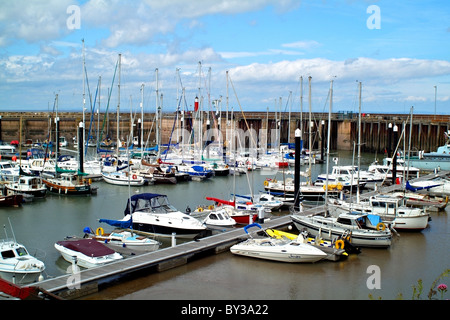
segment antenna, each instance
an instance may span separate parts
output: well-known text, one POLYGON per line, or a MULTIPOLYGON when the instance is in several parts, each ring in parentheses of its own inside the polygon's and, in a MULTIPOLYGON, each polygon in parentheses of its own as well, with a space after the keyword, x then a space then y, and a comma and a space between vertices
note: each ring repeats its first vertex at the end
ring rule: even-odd
MULTIPOLYGON (((12 225, 9 216, 8 219, 10 226, 13 236, 14 242, 16 242, 16 240, 13 228, 12 229, 12 225)), ((5 228, 5 232, 6 234, 6 230, 5 228)))

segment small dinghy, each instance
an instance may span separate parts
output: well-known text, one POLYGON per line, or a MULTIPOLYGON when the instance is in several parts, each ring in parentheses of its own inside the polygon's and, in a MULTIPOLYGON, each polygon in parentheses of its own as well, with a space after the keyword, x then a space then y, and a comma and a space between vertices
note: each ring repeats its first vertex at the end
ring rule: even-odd
POLYGON ((321 250, 311 245, 300 241, 292 240, 285 238, 281 239, 271 238, 263 229, 264 237, 260 238, 254 238, 248 231, 249 228, 257 226, 262 230, 262 228, 258 223, 254 223, 244 227, 244 231, 251 237, 245 241, 232 246, 230 250, 233 254, 275 261, 295 263, 313 263, 326 258, 327 254, 321 250))

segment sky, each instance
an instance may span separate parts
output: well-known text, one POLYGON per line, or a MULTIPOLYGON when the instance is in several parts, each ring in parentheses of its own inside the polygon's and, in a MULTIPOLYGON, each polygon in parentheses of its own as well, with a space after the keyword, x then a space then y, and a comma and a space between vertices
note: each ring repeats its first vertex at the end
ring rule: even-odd
POLYGON ((154 112, 158 104, 164 112, 193 109, 195 96, 200 97, 203 110, 228 111, 308 111, 310 104, 313 112, 329 112, 329 87, 333 86, 332 112, 359 112, 358 83, 362 84, 361 111, 365 113, 409 113, 412 107, 415 114, 450 114, 450 0, 421 0, 395 1, 371 0, 190 0, 0 0, 0 111, 54 111, 57 103, 58 111, 97 110, 115 112, 118 105, 121 111, 154 112), (120 53, 120 73, 118 66, 120 53))

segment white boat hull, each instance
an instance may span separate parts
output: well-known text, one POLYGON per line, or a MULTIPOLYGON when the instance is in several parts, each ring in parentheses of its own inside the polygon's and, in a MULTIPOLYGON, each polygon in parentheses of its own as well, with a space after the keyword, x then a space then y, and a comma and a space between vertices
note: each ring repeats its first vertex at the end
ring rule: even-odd
POLYGON ((366 230, 361 231, 342 227, 334 224, 332 220, 326 222, 319 219, 315 219, 314 217, 305 217, 297 215, 292 215, 291 218, 294 224, 298 230, 307 230, 309 234, 315 237, 317 236, 323 239, 330 240, 338 239, 348 230, 352 231, 351 240, 352 245, 364 247, 374 247, 385 248, 390 246, 391 244, 392 235, 390 231, 366 230))
POLYGON ((28 253, 24 246, 13 241, 8 240, 0 242, 0 276, 1 278, 16 284, 26 284, 36 282, 38 281, 42 273, 45 269, 45 264, 36 258, 28 254, 28 253))
POLYGON ((62 257, 67 261, 72 263, 75 256, 76 260, 76 264, 81 267, 87 268, 91 268, 99 266, 116 261, 123 259, 123 258, 120 254, 116 253, 110 255, 98 257, 90 257, 83 254, 79 252, 65 248, 65 247, 55 243, 55 249, 59 251, 62 257))
POLYGON ((141 186, 145 184, 146 180, 142 177, 135 175, 130 175, 130 177, 126 177, 125 175, 114 173, 102 173, 102 176, 105 182, 116 185, 126 186, 130 185, 131 186, 141 186))
POLYGON ((292 241, 290 241, 284 244, 276 245, 273 240, 261 239, 251 239, 232 246, 230 250, 233 254, 274 261, 294 263, 313 263, 323 259, 328 255, 320 250, 308 244, 292 241))

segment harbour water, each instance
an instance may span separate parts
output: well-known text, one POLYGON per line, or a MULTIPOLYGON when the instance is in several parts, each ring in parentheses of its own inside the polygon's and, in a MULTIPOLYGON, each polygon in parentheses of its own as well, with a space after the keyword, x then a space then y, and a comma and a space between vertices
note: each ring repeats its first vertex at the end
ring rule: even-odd
MULTIPOLYGON (((226 252, 192 261, 185 265, 159 273, 152 273, 104 287, 97 293, 83 298, 94 300, 135 300, 215 299, 262 300, 301 300, 366 299, 370 297, 395 300, 401 293, 404 299, 411 299, 414 285, 421 279, 424 287, 422 297, 425 298, 434 280, 450 267, 448 207, 445 212, 432 212, 429 227, 421 232, 403 232, 395 236, 391 247, 387 249, 375 249, 363 248, 360 254, 352 254, 345 260, 337 262, 323 261, 312 264, 296 264, 278 263, 236 256, 226 252)), ((54 247, 55 242, 72 235, 82 236, 84 227, 88 226, 95 230, 99 225, 107 231, 110 227, 98 222, 99 218, 118 219, 122 218, 128 196, 137 192, 150 192, 167 194, 171 203, 182 211, 188 206, 192 209, 201 204, 208 204, 207 196, 228 199, 233 192, 234 181, 233 176, 217 177, 202 182, 194 181, 170 185, 154 185, 139 187, 127 187, 110 185, 104 182, 95 182, 99 187, 97 195, 82 197, 59 196, 50 194, 44 199, 25 204, 19 208, 0 208, 0 220, 9 237, 13 236, 8 225, 10 220, 17 241, 24 244, 30 252, 46 263, 45 277, 54 277, 65 273, 70 266, 59 254, 54 247)), ((263 171, 255 171, 255 173, 236 177, 236 194, 249 194, 251 186, 254 193, 262 191, 264 179, 274 177, 263 171)), ((339 152, 340 164, 352 164, 352 152, 339 152)), ((366 168, 374 159, 374 154, 363 154, 361 161, 362 168, 366 168)), ((313 177, 326 171, 326 164, 317 164, 313 166, 313 177)), ((289 212, 277 212, 273 215, 283 215, 289 212)), ((164 245, 170 245, 170 240, 164 240, 164 245)))

